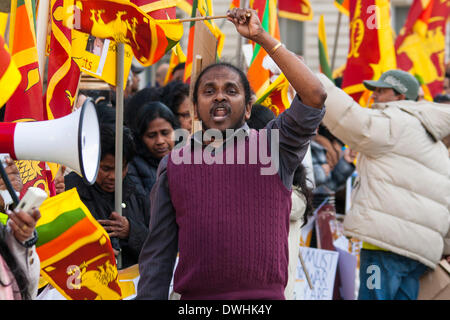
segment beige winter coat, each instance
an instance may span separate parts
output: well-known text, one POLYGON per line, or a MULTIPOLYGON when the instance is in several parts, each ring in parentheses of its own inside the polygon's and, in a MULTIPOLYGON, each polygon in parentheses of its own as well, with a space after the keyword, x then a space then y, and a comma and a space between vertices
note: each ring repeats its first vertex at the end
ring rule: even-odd
MULTIPOLYGON (((450 133, 450 106, 428 102, 399 101, 375 104, 372 109, 362 108, 323 75, 318 75, 326 89, 328 97, 325 103, 327 110, 323 122, 333 134, 359 153, 357 160, 357 171, 360 178, 355 184, 352 196, 352 205, 344 221, 345 235, 353 236, 369 243, 421 262, 429 267, 434 268, 444 252, 444 237, 449 234, 450 216, 449 212, 450 196, 450 163, 447 149, 440 140, 450 133)), ((444 254, 450 254, 448 238, 444 254)))

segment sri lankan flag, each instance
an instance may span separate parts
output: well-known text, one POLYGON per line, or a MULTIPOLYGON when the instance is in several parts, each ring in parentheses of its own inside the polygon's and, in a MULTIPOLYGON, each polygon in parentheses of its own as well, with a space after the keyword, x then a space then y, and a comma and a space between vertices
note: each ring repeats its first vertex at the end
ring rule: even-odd
POLYGON ((182 50, 182 49, 179 43, 177 43, 177 45, 171 49, 172 51, 169 63, 169 67, 167 73, 166 72, 166 77, 164 81, 164 85, 171 81, 173 77, 172 73, 174 69, 178 64, 187 62, 186 61, 186 57, 182 50))
POLYGON ((36 245, 36 249, 40 259, 41 267, 41 275, 67 299, 76 300, 116 300, 121 299, 121 292, 118 282, 118 273, 113 250, 108 235, 102 226, 94 219, 85 205, 81 201, 75 188, 67 191, 46 200, 40 207, 41 217, 37 224, 36 229, 39 239, 36 245))
MULTIPOLYGON (((12 0, 11 4, 9 46, 12 58, 18 69, 21 75, 21 81, 16 90, 7 102, 5 112, 5 122, 36 121, 46 120, 46 114, 43 101, 42 88, 42 83, 40 77, 36 44, 34 10, 34 1, 30 0, 12 0)), ((23 160, 16 161, 24 186, 21 192, 22 197, 30 186, 38 187, 46 191, 50 196, 55 193, 54 187, 51 183, 52 177, 50 170, 48 170, 45 162, 23 160)))
MULTIPOLYGON (((263 62, 266 57, 268 57, 268 53, 258 44, 254 44, 253 56, 247 72, 247 77, 253 90, 257 96, 261 96, 270 85, 271 71, 263 67, 263 62)), ((268 0, 254 0, 250 2, 251 8, 257 11, 260 20, 263 28, 276 39, 280 39, 277 14, 276 13, 276 1, 268 0)))
POLYGON ((11 58, 8 48, 2 36, 0 34, 0 93, 0 107, 2 107, 11 96, 14 92, 21 81, 21 75, 14 62, 11 58))
POLYGON ((346 68, 343 75, 342 89, 351 96, 358 103, 364 90, 363 80, 377 80, 383 72, 396 68, 396 58, 394 46, 393 33, 390 16, 390 4, 389 0, 350 0, 349 4, 350 6, 350 44, 347 57, 346 68))
POLYGON ((340 12, 348 16, 350 15, 350 0, 335 0, 334 3, 334 5, 338 8, 340 12))
POLYGON ((284 18, 293 20, 304 21, 313 20, 313 11, 309 0, 279 0, 278 10, 278 16, 284 18))
POLYGON ((72 31, 64 26, 62 22, 64 16, 63 11, 63 0, 51 0, 51 31, 50 50, 48 62, 48 83, 46 95, 46 112, 48 120, 59 118, 71 113, 74 106, 77 89, 81 72, 79 67, 72 58, 72 31))
POLYGON ((144 66, 148 66, 155 63, 180 40, 183 34, 183 28, 179 20, 155 20, 135 5, 124 0, 98 0, 94 1, 84 0, 69 0, 65 5, 65 12, 68 12, 67 17, 63 20, 65 25, 70 28, 92 35, 99 38, 112 40, 130 45, 137 60, 144 66))
POLYGON ((265 106, 274 112, 274 113, 277 116, 291 106, 288 95, 289 87, 289 83, 283 73, 267 88, 267 90, 260 95, 257 99, 256 104, 260 104, 265 106))
POLYGON ((176 19, 176 10, 177 0, 131 0, 131 2, 140 8, 144 12, 153 18, 159 20, 176 19))
POLYGON ((445 73, 445 48, 446 26, 450 8, 450 1, 434 0, 423 0, 421 1, 415 0, 411 7, 405 24, 397 38, 395 44, 399 69, 406 71, 422 79, 422 84, 426 85, 433 97, 442 92, 445 73))
POLYGON ((193 2, 197 0, 177 0, 177 7, 184 11, 186 14, 190 15, 192 12, 193 2))
POLYGON ((331 80, 334 81, 332 76, 332 72, 329 61, 327 42, 325 26, 324 17, 325 16, 321 15, 320 18, 318 30, 318 45, 319 51, 320 71, 323 73, 331 80))
POLYGON ((35 27, 33 1, 29 0, 12 0, 11 5, 9 47, 12 58, 21 74, 22 80, 16 90, 7 103, 5 113, 5 122, 34 120, 38 121, 45 120, 45 115, 42 97, 42 83, 40 78, 36 44, 35 27))

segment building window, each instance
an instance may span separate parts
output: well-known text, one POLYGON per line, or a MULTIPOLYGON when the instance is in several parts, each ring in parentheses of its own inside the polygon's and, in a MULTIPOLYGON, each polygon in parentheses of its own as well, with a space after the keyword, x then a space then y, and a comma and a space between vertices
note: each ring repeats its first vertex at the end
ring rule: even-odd
POLYGON ((406 22, 410 7, 411 6, 395 6, 394 9, 394 25, 393 23, 395 33, 398 35, 406 22))
POLYGON ((281 41, 286 45, 287 49, 299 55, 303 55, 304 51, 304 44, 303 40, 304 28, 303 22, 295 20, 287 19, 283 18, 279 18, 279 22, 280 30, 281 41))

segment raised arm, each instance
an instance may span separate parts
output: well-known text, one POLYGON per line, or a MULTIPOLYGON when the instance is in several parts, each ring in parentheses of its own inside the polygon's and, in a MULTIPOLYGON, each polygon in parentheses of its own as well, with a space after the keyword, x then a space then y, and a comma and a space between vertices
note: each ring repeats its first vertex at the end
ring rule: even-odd
POLYGON ((258 17, 256 11, 247 9, 234 8, 228 12, 228 20, 234 23, 237 31, 243 36, 259 44, 272 58, 284 74, 299 96, 304 104, 316 108, 321 109, 326 98, 326 93, 321 83, 313 73, 300 58, 283 46, 267 32, 262 27, 258 17))

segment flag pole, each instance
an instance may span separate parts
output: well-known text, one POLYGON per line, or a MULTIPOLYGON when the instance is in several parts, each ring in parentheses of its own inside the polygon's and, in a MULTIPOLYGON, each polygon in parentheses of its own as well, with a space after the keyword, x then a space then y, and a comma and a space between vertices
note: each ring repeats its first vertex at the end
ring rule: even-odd
POLYGON ((340 30, 342 14, 339 10, 338 18, 337 27, 335 35, 334 43, 332 60, 331 67, 331 72, 333 73, 335 65, 335 61, 336 57, 337 47, 340 30))
MULTIPOLYGON (((218 16, 205 16, 197 17, 182 19, 175 19, 170 21, 183 23, 186 22, 191 22, 208 20, 219 19, 227 19, 228 17, 228 15, 222 15, 218 16)), ((246 16, 248 19, 251 15, 251 13, 247 13, 246 16)))
MULTIPOLYGON (((124 84, 124 43, 118 43, 115 44, 117 49, 116 54, 116 126, 115 149, 115 211, 122 217, 122 180, 123 158, 123 112, 124 94, 123 90, 124 84)), ((121 266, 122 268, 121 253, 120 251, 117 260, 117 266, 120 270, 121 266)))
POLYGON ((49 0, 39 0, 37 15, 36 20, 36 37, 38 57, 39 70, 41 81, 43 81, 44 77, 45 66, 46 56, 46 45, 48 24, 48 20, 50 7, 49 0))

